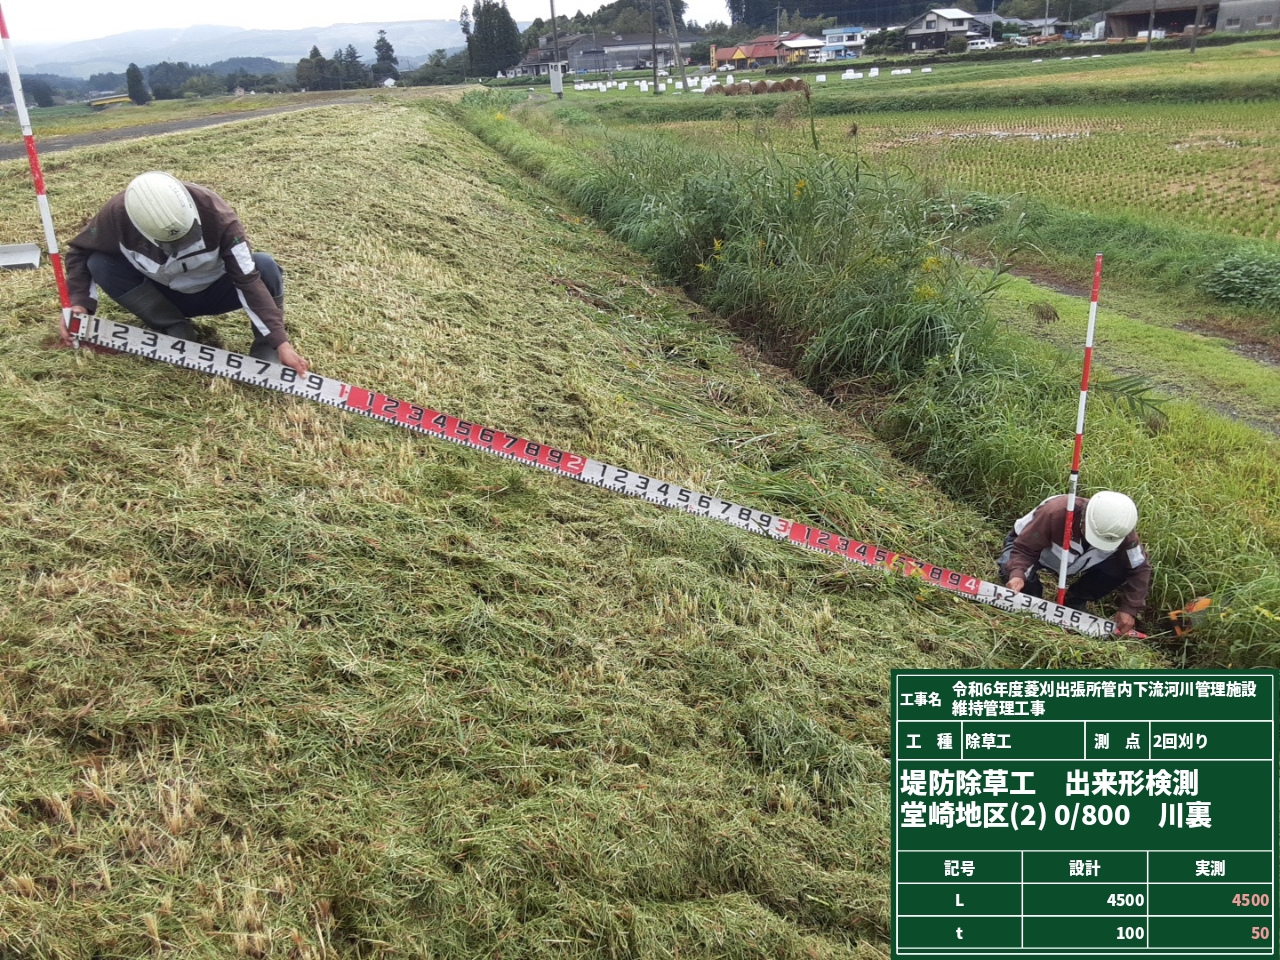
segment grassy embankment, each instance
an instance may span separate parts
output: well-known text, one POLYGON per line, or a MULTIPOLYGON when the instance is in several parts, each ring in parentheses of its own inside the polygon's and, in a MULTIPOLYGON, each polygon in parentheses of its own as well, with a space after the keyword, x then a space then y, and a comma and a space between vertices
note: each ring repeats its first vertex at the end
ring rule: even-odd
MULTIPOLYGON (((967 273, 944 252, 964 230, 949 211, 908 179, 856 172, 836 159, 698 149, 667 135, 609 130, 573 108, 563 111, 564 125, 545 110, 525 107, 514 120, 481 104, 470 120, 486 139, 566 193, 654 260, 667 277, 687 285, 700 300, 782 350, 814 387, 837 396, 865 392, 867 381, 899 391, 899 403, 879 418, 881 427, 950 489, 1006 522, 1063 485, 1078 390, 1076 360, 1023 336, 993 336, 984 297, 967 273)), ((1167 609, 1208 591, 1231 610, 1191 655, 1202 662, 1273 662, 1280 653, 1280 525, 1280 459, 1271 439, 1190 404, 1169 403, 1158 420, 1099 397, 1092 408, 1087 486, 1132 492, 1144 513, 1143 530, 1157 569, 1152 602, 1167 609)))
MULTIPOLYGON (((30 108, 30 114, 33 132, 37 138, 123 129, 152 124, 201 118, 226 114, 230 118, 247 111, 292 106, 303 106, 320 101, 364 99, 382 91, 366 90, 348 91, 322 91, 303 93, 260 94, 241 97, 228 96, 157 101, 145 105, 119 104, 100 110, 94 110, 85 104, 73 104, 48 108, 30 108)), ((13 139, 20 137, 16 114, 6 114, 0 121, 0 138, 13 139)))
MULTIPOLYGON (((859 957, 884 956, 887 940, 887 673, 892 666, 1153 665, 1142 644, 1086 640, 741 533, 306 403, 138 360, 45 349, 55 306, 48 272, 0 275, 0 744, 0 954, 33 958, 143 956, 859 957)), ((651 280, 646 267, 436 111, 378 102, 359 114, 325 111, 55 155, 45 164, 63 236, 140 169, 163 168, 214 186, 236 206, 257 245, 285 264, 295 339, 319 370, 539 439, 792 514, 810 516, 914 554, 985 573, 1001 532, 892 459, 886 448, 651 280)), ((0 242, 30 239, 39 229, 23 163, 0 163, 0 242)), ((229 345, 248 341, 238 315, 217 322, 229 345)))

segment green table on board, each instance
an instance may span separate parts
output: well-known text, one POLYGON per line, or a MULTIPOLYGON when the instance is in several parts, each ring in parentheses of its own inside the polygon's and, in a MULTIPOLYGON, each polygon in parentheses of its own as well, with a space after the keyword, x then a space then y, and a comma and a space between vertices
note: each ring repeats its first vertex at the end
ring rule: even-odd
POLYGON ((1000 956, 1275 956, 1277 671, 893 671, 893 957, 1000 956))

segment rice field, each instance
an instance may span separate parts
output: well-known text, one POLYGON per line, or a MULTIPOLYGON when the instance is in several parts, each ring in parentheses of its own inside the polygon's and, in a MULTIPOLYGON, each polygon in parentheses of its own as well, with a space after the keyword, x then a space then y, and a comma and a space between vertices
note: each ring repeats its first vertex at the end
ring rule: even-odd
MULTIPOLYGON (((1128 215, 1252 239, 1280 240, 1280 101, 1251 104, 1108 106, 1093 108, 989 111, 977 116, 931 113, 868 116, 859 125, 857 140, 868 159, 905 165, 934 180, 992 194, 1022 194, 1087 212, 1128 215)), ((824 120, 820 130, 848 150, 847 124, 824 120)))
MULTIPOLYGON (((1119 214, 1248 239, 1280 241, 1280 100, 1255 103, 1113 105, 948 112, 901 112, 819 118, 816 122, 823 151, 882 165, 904 167, 938 185, 1002 196, 1021 195, 1053 206, 1100 214, 1119 214)), ((810 145, 807 123, 771 123, 768 114, 760 124, 731 119, 666 125, 675 136, 734 151, 765 143, 782 151, 801 151, 810 145)))

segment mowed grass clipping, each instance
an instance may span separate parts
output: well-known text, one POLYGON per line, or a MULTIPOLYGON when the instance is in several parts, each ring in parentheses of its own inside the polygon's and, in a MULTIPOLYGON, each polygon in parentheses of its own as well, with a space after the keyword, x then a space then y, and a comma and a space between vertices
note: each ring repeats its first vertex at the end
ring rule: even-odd
MULTIPOLYGON (((875 957, 888 951, 888 671, 892 666, 1153 665, 1140 645, 1087 640, 765 540, 290 398, 131 358, 46 349, 55 304, 48 272, 0 275, 0 869, 0 955, 30 957, 875 957)), ((287 270, 289 324, 316 370, 530 437, 791 514, 813 516, 914 555, 988 574, 1000 533, 899 465, 876 443, 655 284, 642 265, 435 111, 385 102, 50 156, 45 167, 63 237, 141 169, 163 169, 214 187, 237 208, 257 248, 274 252, 287 270)), ((23 164, 0 164, 0 243, 37 238, 38 224, 23 164)), ((238 314, 216 323, 229 347, 247 347, 247 326, 238 314)))

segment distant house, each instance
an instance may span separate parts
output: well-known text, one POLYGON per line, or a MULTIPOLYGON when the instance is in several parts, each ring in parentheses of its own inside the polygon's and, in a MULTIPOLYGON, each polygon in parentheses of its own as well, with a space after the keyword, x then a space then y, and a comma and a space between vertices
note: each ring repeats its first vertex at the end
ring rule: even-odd
POLYGON ((818 55, 819 59, 824 62, 858 57, 862 52, 866 37, 866 28, 859 26, 848 26, 823 29, 823 46, 818 55))
POLYGON ((1219 10, 1217 25, 1218 31, 1235 33, 1239 32, 1264 31, 1280 29, 1280 0, 1222 0, 1219 10))
MULTIPOLYGON (((1149 24, 1153 0, 1125 0, 1106 11, 1106 38, 1136 38, 1141 34, 1145 36, 1149 24)), ((1170 34, 1180 34, 1194 23, 1198 3, 1194 0, 1154 0, 1155 10, 1155 29, 1170 34)), ((1219 17, 1219 3, 1213 0, 1204 4, 1202 29, 1213 29, 1219 17)))
POLYGON ((905 29, 905 42, 908 50, 935 50, 945 48, 947 41, 954 37, 966 38, 980 35, 972 28, 973 14, 956 8, 934 8, 926 11, 907 23, 905 29))
POLYGON ((553 35, 539 36, 538 46, 531 49, 519 63, 508 72, 514 76, 539 76, 550 75, 557 66, 561 73, 566 72, 571 51, 576 46, 588 44, 592 39, 589 34, 561 34, 553 40, 553 35), (558 42, 559 61, 555 56, 557 51, 556 42, 558 42))

